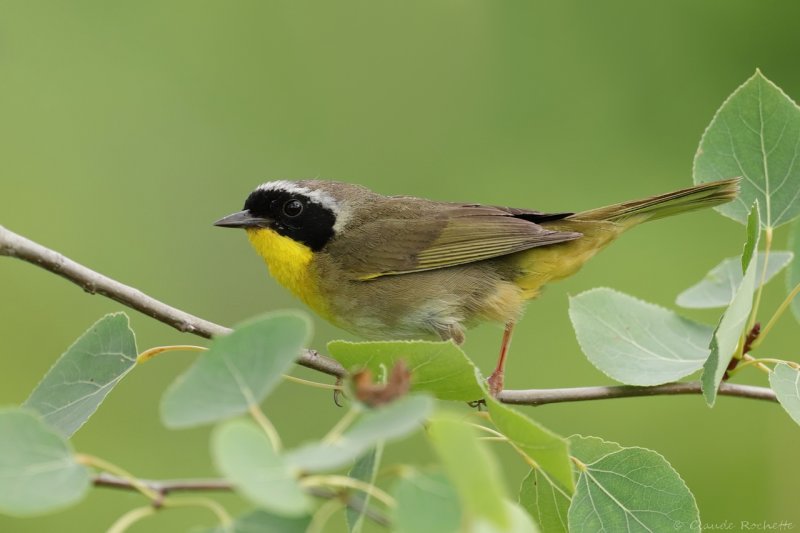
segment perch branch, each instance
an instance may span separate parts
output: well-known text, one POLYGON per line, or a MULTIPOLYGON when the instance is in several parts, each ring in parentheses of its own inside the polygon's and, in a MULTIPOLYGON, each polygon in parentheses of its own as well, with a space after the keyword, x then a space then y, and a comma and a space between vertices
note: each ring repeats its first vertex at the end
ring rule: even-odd
MULTIPOLYGON (((535 406, 556 403, 622 398, 665 395, 677 395, 698 394, 702 393, 700 382, 679 382, 653 386, 598 386, 567 388, 516 390, 503 390, 498 397, 503 403, 535 406)), ((770 388, 735 384, 723 382, 718 391, 719 395, 735 396, 745 398, 764 400, 777 402, 776 395, 770 388)))
MULTIPOLYGON (((100 294, 182 331, 206 338, 229 333, 230 329, 187 313, 153 298, 134 288, 121 283, 88 268, 54 251, 0 226, 0 255, 19 258, 65 278, 92 294, 100 294)), ((555 389, 505 390, 499 396, 500 400, 508 404, 531 405, 644 396, 694 394, 701 394, 700 383, 673 383, 652 387, 608 386, 555 389)), ((344 377, 347 373, 339 363, 312 350, 304 350, 297 359, 298 364, 338 378, 344 377)), ((723 395, 772 401, 777 401, 774 392, 769 388, 723 383, 718 392, 723 395)))
MULTIPOLYGON (((61 276, 81 287, 90 294, 100 294, 158 320, 183 332, 190 333, 206 338, 230 333, 228 328, 200 318, 168 305, 132 287, 119 282, 86 267, 52 250, 0 226, 0 255, 18 258, 61 276)), ((304 350, 298 359, 298 364, 337 377, 343 377, 346 372, 338 362, 323 356, 312 350, 304 350)))
MULTIPOLYGON (((225 492, 234 490, 233 485, 225 480, 221 479, 189 479, 185 480, 138 480, 159 496, 161 500, 171 493, 180 492, 225 492)), ((340 498, 346 506, 364 515, 379 525, 386 526, 390 525, 389 519, 381 512, 366 505, 363 499, 355 497, 350 497, 345 493, 318 487, 310 487, 305 489, 308 494, 323 499, 331 499, 340 498)), ((95 487, 101 487, 135 491, 138 490, 129 480, 104 473, 93 476, 92 482, 95 487)), ((154 501, 153 505, 158 508, 160 501, 154 501)))

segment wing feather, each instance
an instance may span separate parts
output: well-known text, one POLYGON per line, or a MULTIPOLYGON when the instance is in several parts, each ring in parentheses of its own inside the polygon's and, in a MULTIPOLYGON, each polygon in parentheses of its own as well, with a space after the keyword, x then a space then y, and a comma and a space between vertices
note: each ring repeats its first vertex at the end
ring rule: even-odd
POLYGON ((389 275, 396 275, 455 266, 498 257, 537 247, 573 240, 582 237, 580 233, 550 230, 532 221, 533 216, 548 220, 562 215, 477 205, 444 204, 430 202, 423 211, 402 219, 382 217, 347 230, 347 239, 332 244, 340 247, 336 255, 355 279, 366 280, 389 275))

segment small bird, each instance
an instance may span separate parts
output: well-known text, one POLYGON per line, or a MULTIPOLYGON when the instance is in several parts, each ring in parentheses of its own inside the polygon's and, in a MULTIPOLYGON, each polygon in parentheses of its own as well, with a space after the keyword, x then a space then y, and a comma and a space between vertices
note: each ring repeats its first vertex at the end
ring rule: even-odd
POLYGON ((739 189, 739 178, 701 184, 652 197, 581 212, 547 213, 533 210, 466 203, 449 203, 408 196, 382 196, 360 185, 325 180, 272 181, 259 185, 246 199, 243 210, 220 219, 215 226, 245 229, 252 245, 266 263, 272 276, 321 316, 341 328, 367 339, 440 339, 463 343, 466 329, 485 320, 506 325, 497 365, 488 381, 490 392, 496 396, 503 388, 504 369, 513 329, 527 301, 536 297, 546 283, 573 275, 585 262, 627 230, 643 222, 728 202, 736 197, 739 189))

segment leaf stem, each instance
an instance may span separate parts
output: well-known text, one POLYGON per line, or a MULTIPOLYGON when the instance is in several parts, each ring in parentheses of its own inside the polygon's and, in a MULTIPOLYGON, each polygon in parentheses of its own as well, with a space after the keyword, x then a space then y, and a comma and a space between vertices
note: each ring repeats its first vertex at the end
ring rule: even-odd
POLYGON ((166 499, 163 503, 164 507, 176 508, 181 507, 200 507, 207 508, 216 515, 223 528, 231 531, 234 520, 231 516, 221 504, 210 498, 195 497, 190 498, 166 499))
MULTIPOLYGON (((755 323, 760 304, 763 289, 766 281, 768 266, 769 256, 771 249, 773 237, 773 228, 766 225, 765 232, 764 262, 762 268, 761 278, 758 283, 759 283, 755 299, 748 323, 745 332, 750 331, 753 327, 755 323)), ((755 261, 756 269, 758 265, 758 250, 755 249, 751 261, 755 261)))
POLYGON ((156 513, 157 509, 151 506, 146 506, 142 507, 136 508, 124 514, 111 525, 107 531, 107 533, 123 533, 131 526, 137 522, 156 513))
POLYGON ((305 533, 324 533, 326 525, 332 516, 342 507, 342 503, 337 499, 331 499, 320 506, 314 514, 310 523, 305 533))
POLYGON ((392 508, 396 507, 396 500, 381 489, 375 486, 360 480, 340 475, 315 475, 302 478, 299 482, 302 487, 325 486, 329 486, 349 488, 361 491, 382 502, 388 507, 392 508))
MULTIPOLYGON (((372 464, 369 473, 369 478, 364 480, 374 487, 378 476, 378 471, 383 458, 383 453, 385 446, 385 441, 379 441, 375 446, 372 453, 372 464)), ((350 533, 362 533, 365 519, 365 511, 369 508, 371 496, 368 493, 363 499, 364 509, 361 511, 356 512, 356 518, 354 523, 350 524, 350 533)), ((348 474, 349 477, 355 477, 355 465, 348 474)), ((348 523, 351 521, 348 518, 348 523)))
POLYGON ((588 470, 588 466, 584 463, 574 456, 569 455, 572 461, 581 472, 588 470))
POLYGON ((136 364, 142 364, 162 353, 172 351, 205 351, 209 350, 205 347, 190 345, 173 345, 171 346, 160 346, 151 348, 140 353, 137 357, 136 364))
POLYGON ((339 391, 343 390, 343 387, 339 385, 334 385, 317 382, 300 378, 290 375, 283 375, 282 377, 287 381, 316 388, 339 391))
POLYGON ((467 424, 477 429, 487 432, 496 437, 500 437, 506 439, 508 438, 501 433, 493 429, 483 425, 469 422, 467 424))
POLYGON ((745 363, 751 363, 764 372, 768 374, 772 371, 762 362, 760 361, 755 361, 755 358, 747 354, 743 356, 745 363))
POLYGON ((360 412, 360 408, 354 405, 334 426, 322 439, 322 443, 331 443, 340 438, 342 434, 352 423, 356 419, 360 412))
POLYGON ((539 468, 539 465, 529 455, 506 436, 500 432, 482 425, 468 422, 467 424, 475 428, 480 429, 492 435, 492 437, 479 437, 480 440, 486 440, 505 441, 516 451, 531 468, 539 468))
POLYGON ((269 439, 273 449, 277 454, 282 450, 282 442, 279 434, 275 427, 256 403, 250 403, 248 409, 249 412, 252 417, 262 429, 269 439))
POLYGON ((759 335, 750 346, 754 349, 760 345, 760 344, 784 313, 787 309, 793 300, 800 292, 800 283, 798 283, 780 305, 775 312, 759 335))
POLYGON ((776 364, 784 363, 796 369, 800 369, 800 364, 796 363, 796 362, 773 358, 754 358, 749 356, 745 358, 745 362, 739 364, 733 370, 728 371, 730 375, 733 375, 744 367, 756 365, 761 369, 768 373, 772 370, 765 366, 765 363, 776 364))
POLYGON ((159 502, 162 496, 156 491, 124 469, 105 460, 95 456, 84 454, 76 454, 75 459, 78 463, 108 472, 124 479, 129 482, 132 486, 145 496, 152 502, 159 502))

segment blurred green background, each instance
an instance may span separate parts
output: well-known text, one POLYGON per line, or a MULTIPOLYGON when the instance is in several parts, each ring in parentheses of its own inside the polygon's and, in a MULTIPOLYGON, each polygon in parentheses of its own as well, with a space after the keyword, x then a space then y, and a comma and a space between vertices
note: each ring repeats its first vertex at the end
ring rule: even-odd
MULTIPOLYGON (((65 2, 9 1, 0 5, 0 224, 174 305, 228 326, 266 310, 302 307, 270 278, 242 235, 210 226, 216 218, 240 208, 249 190, 266 179, 321 177, 358 182, 386 194, 406 194, 552 210, 579 210, 690 185, 692 159, 702 132, 724 99, 758 67, 795 99, 800 98, 798 3, 770 1, 576 2, 405 1, 269 2, 156 1, 110 2, 97 0, 65 2)), ((697 397, 634 399, 529 408, 524 410, 560 434, 582 433, 657 450, 669 459, 693 490, 706 523, 785 520, 800 525, 798 448, 800 432, 779 406, 723 397, 712 411, 697 397)), ((627 235, 571 279, 551 287, 528 310, 516 333, 507 380, 509 388, 574 386, 611 383, 580 353, 567 316, 567 296, 603 284, 666 306, 722 258, 740 253, 744 228, 710 211, 649 224, 627 235)), ((0 259, 0 405, 21 403, 60 353, 98 317, 122 307, 17 260, 0 259)), ((106 458, 143 477, 212 476, 206 429, 167 432, 158 421, 158 402, 164 387, 194 359, 194 354, 172 354, 136 369, 73 440, 79 450, 106 458)), ((285 383, 264 407, 291 446, 323 433, 341 413, 326 393, 285 383)), ((99 489, 76 508, 34 520, 0 517, 0 532, 103 531, 121 513, 144 502, 137 495, 99 489)), ((174 510, 144 521, 132 531, 178 531, 214 520, 205 510, 174 510)), ((199 341, 131 311, 140 347, 199 341)), ((472 330, 465 348, 485 372, 491 371, 502 331, 494 325, 472 330)), ((787 316, 764 346, 763 354, 796 358, 798 325, 787 316)), ((387 451, 387 461, 427 462, 431 456, 423 439, 416 437, 387 451)), ((515 491, 526 470, 513 452, 497 446, 510 488, 515 491)), ((349 335, 317 320, 314 348, 349 335)), ((764 309, 774 309, 785 294, 781 281, 768 287, 764 309)), ((247 507, 233 495, 220 498, 234 513, 247 507)), ((687 315, 715 323, 716 312, 692 312, 687 315)), ((763 376, 752 371, 745 380, 765 385, 763 376)), ((785 231, 777 232, 777 249, 785 246, 785 231)))

